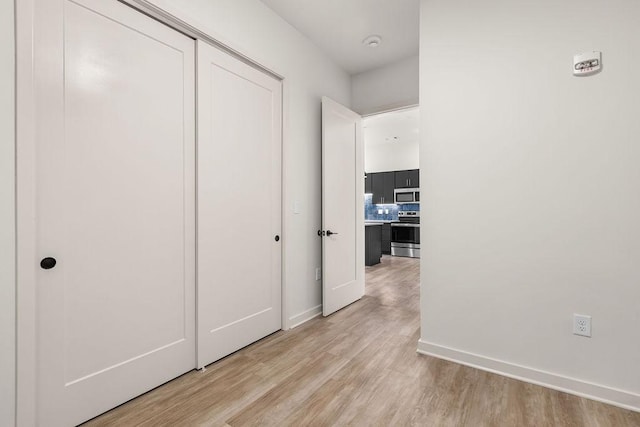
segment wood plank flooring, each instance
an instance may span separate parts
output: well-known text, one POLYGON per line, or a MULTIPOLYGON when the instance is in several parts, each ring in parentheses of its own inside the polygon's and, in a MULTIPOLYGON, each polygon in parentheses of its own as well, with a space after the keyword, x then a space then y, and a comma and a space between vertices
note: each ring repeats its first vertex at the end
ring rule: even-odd
POLYGON ((445 361, 416 354, 419 331, 419 260, 384 256, 381 264, 366 269, 366 297, 327 318, 318 318, 288 332, 278 332, 210 366, 203 372, 191 372, 88 422, 87 426, 345 426, 617 426, 640 426, 640 414, 445 361))

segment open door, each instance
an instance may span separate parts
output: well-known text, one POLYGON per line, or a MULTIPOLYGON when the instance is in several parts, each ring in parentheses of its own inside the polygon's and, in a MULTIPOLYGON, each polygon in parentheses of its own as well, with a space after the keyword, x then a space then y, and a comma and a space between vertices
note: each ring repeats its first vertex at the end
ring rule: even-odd
POLYGON ((361 117, 356 113, 328 98, 322 97, 322 221, 323 285, 323 315, 327 316, 361 298, 364 294, 364 166, 361 117))

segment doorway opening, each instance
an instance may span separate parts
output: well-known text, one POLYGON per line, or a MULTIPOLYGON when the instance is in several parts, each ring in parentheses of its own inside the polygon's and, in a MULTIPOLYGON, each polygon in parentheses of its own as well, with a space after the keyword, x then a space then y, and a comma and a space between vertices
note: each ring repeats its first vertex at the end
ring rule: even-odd
POLYGON ((391 287, 400 286, 405 273, 412 271, 414 274, 419 271, 420 255, 420 211, 421 203, 419 161, 419 106, 407 108, 363 117, 364 162, 365 176, 364 210, 365 222, 365 263, 366 267, 365 284, 366 294, 377 293, 393 294, 391 287))

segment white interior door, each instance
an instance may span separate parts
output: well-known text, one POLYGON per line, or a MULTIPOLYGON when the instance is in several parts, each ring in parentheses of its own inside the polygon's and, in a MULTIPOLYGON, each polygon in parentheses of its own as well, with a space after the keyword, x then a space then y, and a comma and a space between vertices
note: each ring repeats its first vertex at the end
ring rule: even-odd
POLYGON ((44 426, 74 426, 196 367, 195 366, 195 41, 114 0, 36 0, 34 11, 34 43, 36 126, 35 199, 36 272, 37 424, 44 426))
POLYGON ((323 315, 326 316, 361 298, 364 294, 364 165, 361 117, 356 113, 328 98, 322 97, 322 224, 323 236, 322 240, 323 266, 323 315))
POLYGON ((198 42, 198 304, 198 368, 211 363, 281 328, 281 239, 281 117, 282 105, 281 82, 224 52, 203 42, 198 42))

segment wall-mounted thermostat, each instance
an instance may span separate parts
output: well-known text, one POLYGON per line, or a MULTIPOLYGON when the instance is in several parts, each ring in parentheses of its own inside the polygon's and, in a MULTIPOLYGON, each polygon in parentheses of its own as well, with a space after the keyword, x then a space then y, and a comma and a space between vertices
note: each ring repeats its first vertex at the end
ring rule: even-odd
POLYGON ((601 70, 601 52, 595 51, 574 55, 574 62, 573 71, 574 75, 579 76, 586 76, 594 74, 601 70))

